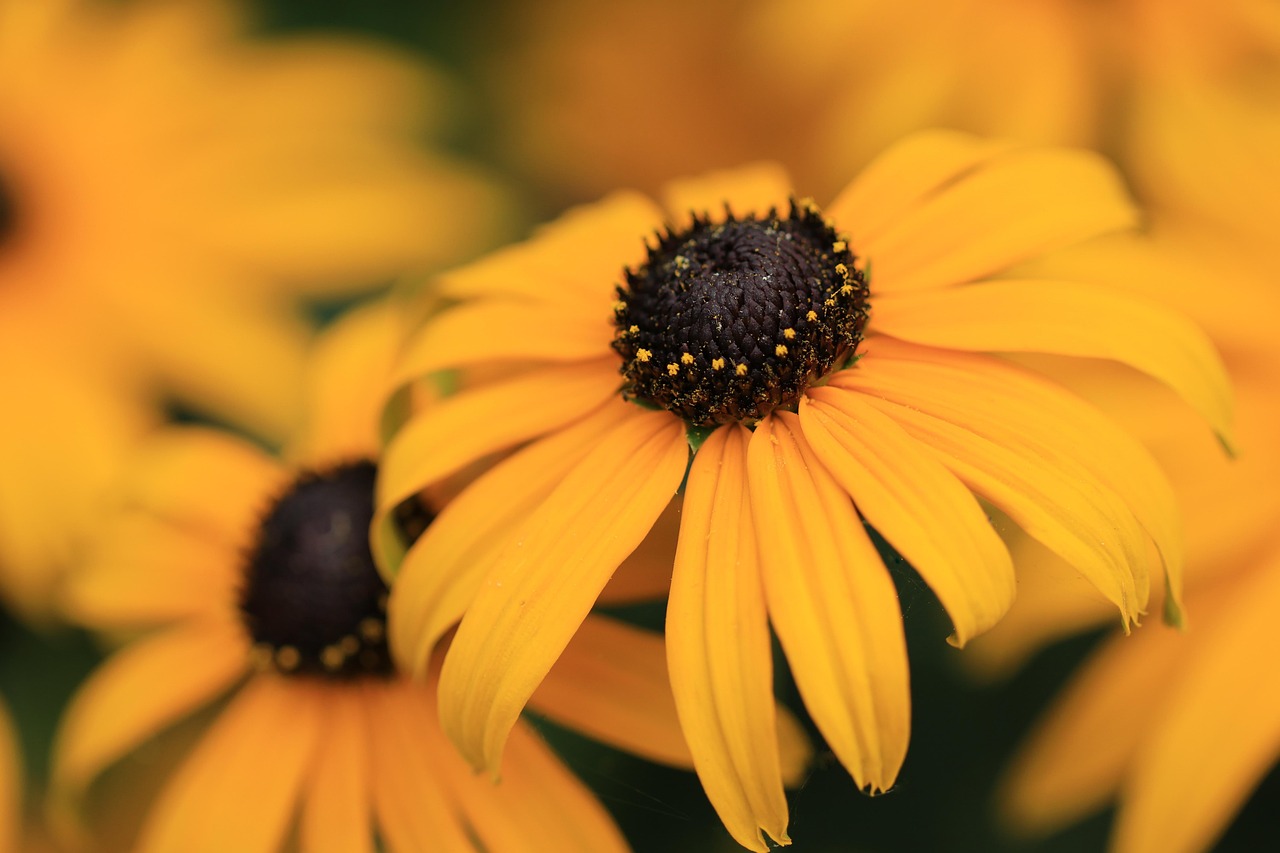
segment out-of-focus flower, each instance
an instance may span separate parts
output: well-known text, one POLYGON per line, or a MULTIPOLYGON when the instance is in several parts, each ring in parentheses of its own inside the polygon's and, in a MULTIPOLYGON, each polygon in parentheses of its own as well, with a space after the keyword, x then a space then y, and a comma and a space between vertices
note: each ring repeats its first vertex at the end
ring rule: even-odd
POLYGON ((603 4, 580 0, 518 2, 493 45, 491 85, 510 130, 503 134, 510 158, 540 181, 581 199, 623 185, 652 190, 675 176, 761 157, 778 158, 795 171, 801 184, 829 194, 884 147, 915 129, 945 127, 1038 142, 1112 147, 1123 128, 1134 89, 1175 73, 1219 81, 1242 72, 1259 52, 1280 52, 1280 10, 1267 0, 1125 0, 1105 4, 1076 0, 904 0, 714 0, 693 6, 673 0, 626 0, 603 4))
POLYGON ((983 142, 957 133, 916 136, 885 153, 824 210, 794 198, 786 174, 767 165, 670 185, 662 209, 640 195, 621 194, 569 214, 530 241, 442 277, 441 291, 462 303, 431 321, 406 349, 401 378, 449 370, 483 374, 460 393, 410 420, 387 447, 373 539, 384 566, 401 565, 391 600, 393 653, 415 672, 426 668, 437 640, 465 612, 440 674, 443 727, 476 766, 497 767, 510 727, 623 558, 639 543, 687 477, 667 620, 668 662, 681 718, 709 797, 736 840, 753 850, 787 840, 788 819, 774 732, 769 624, 775 628, 808 711, 857 784, 879 792, 894 783, 908 743, 910 697, 903 632, 894 586, 862 524, 864 518, 917 569, 948 611, 960 645, 997 622, 1014 598, 1013 563, 976 498, 989 501, 1089 577, 1129 624, 1146 608, 1150 571, 1164 565, 1176 590, 1182 559, 1172 496, 1159 470, 1136 441, 1050 382, 987 353, 1024 351, 1115 359, 1161 379, 1197 406, 1222 435, 1231 430, 1226 376, 1202 332, 1161 306, 1076 280, 1023 277, 1016 268, 1060 248, 1132 227, 1136 213, 1105 160, 1082 152, 983 142), (460 498, 469 512, 443 516, 406 552, 391 521, 401 502, 474 460, 532 438, 534 442, 490 471, 460 498))
POLYGON ((458 258, 482 237, 493 210, 493 192, 466 170, 421 150, 419 136, 437 110, 437 85, 422 68, 383 49, 319 36, 243 42, 235 7, 217 2, 102 3, 77 0, 1 0, 0 5, 0 385, 7 403, 0 424, 0 590, 25 613, 47 604, 47 587, 129 441, 148 426, 163 396, 276 439, 286 433, 296 412, 303 354, 310 332, 300 313, 300 297, 348 295, 410 267, 458 258))
MULTIPOLYGON (((386 648, 386 588, 371 560, 367 532, 373 512, 377 412, 398 334, 392 314, 378 307, 347 318, 324 340, 316 357, 305 442, 293 465, 285 465, 241 440, 203 428, 172 431, 156 438, 132 475, 131 504, 114 516, 91 562, 69 579, 69 610, 95 630, 147 632, 114 655, 85 685, 67 713, 55 760, 54 795, 64 822, 96 778, 156 734, 210 706, 215 720, 150 808, 134 849, 144 851, 277 851, 295 831, 302 851, 374 851, 376 837, 390 850, 526 851, 532 842, 555 850, 612 851, 627 847, 606 812, 525 723, 518 726, 498 785, 472 772, 438 729, 434 686, 397 677, 386 648)), ((656 759, 690 765, 666 679, 660 637, 600 618, 587 624, 534 707, 548 717, 572 725, 656 759)), ((408 530, 431 524, 431 511, 421 505, 401 519, 408 530)))
MULTIPOLYGON (((1142 116, 1143 180, 1158 192, 1168 222, 1161 226, 1166 257, 1156 277, 1139 267, 1154 262, 1115 246, 1108 267, 1121 288, 1140 280, 1162 279, 1164 296, 1197 318, 1220 346, 1237 389, 1241 454, 1225 463, 1165 400, 1134 387, 1131 376, 1088 370, 1063 375, 1141 434, 1168 469, 1186 521, 1188 552, 1186 604, 1191 629, 1183 634, 1158 625, 1145 627, 1132 638, 1109 638, 1075 678, 1030 739, 1010 772, 1003 804, 1012 824, 1026 831, 1049 831, 1119 800, 1112 847, 1124 853, 1208 850, 1280 754, 1280 684, 1259 674, 1258 663, 1280 655, 1273 619, 1280 602, 1280 494, 1274 486, 1280 474, 1280 402, 1275 383, 1280 364, 1274 321, 1280 314, 1279 264, 1275 261, 1276 220, 1268 208, 1280 190, 1274 90, 1262 110, 1241 92, 1213 92, 1194 80, 1163 92, 1157 109, 1142 116)), ((982 665, 997 670, 1013 667, 1045 642, 1100 624, 1103 607, 1065 566, 1024 542, 1029 572, 1010 617, 972 650, 982 665), (1069 610, 1050 602, 1073 601, 1069 610)))

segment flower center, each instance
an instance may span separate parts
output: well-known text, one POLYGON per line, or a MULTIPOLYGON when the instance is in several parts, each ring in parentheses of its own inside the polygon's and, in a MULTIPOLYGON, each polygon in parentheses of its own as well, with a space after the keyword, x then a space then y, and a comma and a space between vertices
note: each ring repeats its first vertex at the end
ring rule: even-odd
MULTIPOLYGON (((368 532, 374 510, 375 464, 364 461, 301 476, 269 509, 260 524, 258 541, 249 555, 240 606, 244 622, 253 639, 255 663, 284 672, 347 677, 362 675, 390 675, 393 671, 385 636, 387 588, 376 568, 368 545, 368 532)), ((417 525, 424 530, 429 517, 417 525)))
POLYGON ((622 358, 625 395, 672 412, 694 427, 758 420, 774 409, 794 406, 805 390, 853 354, 868 320, 868 286, 844 237, 838 235, 811 203, 793 201, 785 218, 770 210, 766 216, 733 217, 718 223, 695 216, 690 228, 662 233, 638 270, 625 270, 626 284, 618 288, 613 347, 622 358))
POLYGON ((3 248, 13 235, 16 228, 16 212, 12 195, 2 175, 0 175, 0 248, 3 248))

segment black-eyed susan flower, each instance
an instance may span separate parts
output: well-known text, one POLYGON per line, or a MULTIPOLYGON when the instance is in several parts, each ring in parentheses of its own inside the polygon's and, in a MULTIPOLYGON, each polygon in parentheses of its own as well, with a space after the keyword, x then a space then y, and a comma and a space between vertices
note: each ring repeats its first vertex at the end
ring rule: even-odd
POLYGON ((529 241, 441 278, 442 292, 460 302, 425 326, 406 350, 401 377, 459 370, 464 390, 406 423, 385 454, 374 543, 384 566, 399 569, 391 601, 393 653, 410 669, 423 671, 442 632, 463 616, 440 675, 443 728, 475 766, 495 768, 521 710, 614 573, 683 484, 683 504, 667 616, 667 655, 677 704, 704 787, 735 839, 754 850, 787 839, 787 810, 774 741, 769 625, 775 629, 812 719, 859 785, 877 792, 893 784, 907 748, 910 698, 903 631, 894 587, 863 525, 870 524, 915 567, 950 613, 958 645, 995 624, 1014 598, 1013 563, 979 501, 995 506, 1088 577, 1130 624, 1145 609, 1151 571, 1162 563, 1176 588, 1182 557, 1170 490, 1144 449, 1099 413, 1039 376, 989 353, 1027 351, 1114 358, 1161 378, 1195 404, 1221 434, 1229 432, 1229 395, 1223 370, 1202 332, 1166 308, 1076 280, 1023 277, 1017 265, 1091 237, 1132 228, 1137 216, 1110 168, 1096 156, 933 133, 911 139, 886 153, 824 209, 794 197, 784 174, 768 166, 672 185, 662 207, 625 193, 567 215, 529 241), (479 457, 529 440, 530 444, 477 479, 407 552, 391 521, 404 500, 479 457))
POLYGON ((106 3, 75 0, 8 0, 0 4, 0 384, 7 403, 0 424, 0 589, 25 613, 47 605, 46 587, 129 442, 155 419, 160 395, 176 395, 186 405, 278 439, 291 427, 308 328, 299 314, 299 297, 349 294, 414 265, 456 258, 484 234, 493 200, 485 184, 418 146, 439 86, 426 70, 382 49, 316 36, 249 42, 236 38, 240 15, 221 1, 106 3), (453 215, 464 204, 475 216, 453 215))
MULTIPOLYGON (((348 318, 321 344, 307 427, 292 465, 283 464, 240 439, 206 429, 175 430, 157 437, 133 473, 128 508, 114 516, 88 565, 69 579, 69 610, 94 629, 138 635, 88 680, 69 709, 59 738, 53 784, 60 824, 66 831, 92 782, 162 731, 202 711, 213 720, 151 805, 131 851, 278 851, 296 842, 302 851, 528 850, 533 843, 557 850, 609 851, 627 848, 611 818, 525 722, 516 726, 499 785, 474 773, 450 745, 437 724, 434 686, 398 677, 387 650, 386 588, 371 559, 367 534, 373 511, 377 408, 397 337, 393 316, 383 308, 348 318)), ((534 704, 546 716, 667 762, 689 765, 666 678, 659 637, 603 618, 588 624, 534 704)), ((422 506, 401 516, 406 531, 429 527, 432 514, 422 506)))

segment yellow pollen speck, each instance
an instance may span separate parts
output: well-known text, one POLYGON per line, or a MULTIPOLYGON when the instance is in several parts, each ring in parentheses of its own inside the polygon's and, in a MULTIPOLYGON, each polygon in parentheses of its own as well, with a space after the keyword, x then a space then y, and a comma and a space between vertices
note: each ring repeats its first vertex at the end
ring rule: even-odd
POLYGON ((681 362, 687 365, 693 364, 695 362, 695 358, 692 354, 688 353, 684 353, 681 357, 681 362))
POLYGON ((627 331, 631 334, 635 334, 639 333, 640 329, 638 325, 631 325, 627 331))
POLYGON ((327 646, 321 651, 320 658, 323 666, 330 671, 336 671, 342 668, 346 658, 346 656, 338 646, 327 646))
POLYGON ((295 670, 301 664, 301 654, 294 646, 282 646, 275 652, 275 662, 278 668, 286 672, 295 670))
POLYGON ((836 265, 835 269, 838 274, 845 277, 848 273, 848 268, 845 264, 841 263, 836 265))
POLYGON ((834 243, 832 247, 834 252, 844 252, 847 248, 847 243, 843 240, 839 240, 834 243))
POLYGON ((627 302, 619 300, 613 303, 613 308, 615 312, 619 312, 623 310, 627 307, 627 302))
POLYGON ((349 656, 354 655, 360 648, 360 642, 353 634, 342 637, 338 644, 338 648, 342 651, 344 655, 349 656))
POLYGON ((639 348, 636 353, 636 360, 643 363, 648 362, 652 356, 652 352, 644 348, 639 348))
POLYGON ((850 284, 846 284, 840 289, 840 293, 847 296, 853 292, 853 288, 850 284))
POLYGON ((740 363, 735 366, 735 373, 740 376, 746 375, 748 371, 748 366, 744 363, 740 363))
POLYGON ((269 645, 260 643, 253 646, 250 651, 250 663, 255 670, 264 671, 270 668, 274 657, 273 650, 269 645))
POLYGON ((376 642, 382 638, 384 633, 384 626, 381 620, 374 618, 365 618, 359 624, 359 630, 362 637, 367 641, 372 642, 376 642))
POLYGON ((834 298, 829 298, 824 301, 824 305, 827 307, 832 307, 836 304, 834 298))
POLYGON ((787 328, 783 330, 783 336, 788 340, 793 340, 796 336, 796 332, 794 328, 787 328))
POLYGON ((780 344, 775 347, 775 354, 780 357, 787 355, 788 349, 785 344, 780 344))
POLYGON ((810 322, 814 322, 819 318, 816 312, 812 310, 809 310, 806 315, 806 319, 810 322))
POLYGON ((711 361, 711 366, 713 370, 720 370, 724 368, 726 363, 725 358, 716 358, 711 361))
POLYGON ((669 363, 667 366, 667 371, 670 376, 676 376, 679 371, 679 365, 675 363, 669 363))

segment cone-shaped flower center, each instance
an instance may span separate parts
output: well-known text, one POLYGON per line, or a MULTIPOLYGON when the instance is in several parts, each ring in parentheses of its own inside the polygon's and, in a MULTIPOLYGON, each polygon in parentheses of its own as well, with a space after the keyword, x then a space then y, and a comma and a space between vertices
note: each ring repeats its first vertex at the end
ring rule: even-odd
POLYGON ((385 637, 387 587, 376 569, 368 544, 368 532, 373 515, 376 466, 370 462, 358 462, 318 473, 305 473, 272 505, 260 524, 258 540, 248 558, 246 580, 240 603, 245 624, 254 641, 256 663, 285 672, 347 677, 365 674, 387 675, 393 672, 385 637))
POLYGON ((616 331, 613 346, 622 358, 626 395, 673 412, 691 425, 702 426, 757 420, 776 408, 795 406, 804 390, 843 362, 857 347, 868 317, 868 286, 847 245, 812 204, 793 202, 786 218, 771 210, 764 216, 714 222, 697 216, 687 230, 663 232, 640 268, 627 271, 615 310, 616 331))

